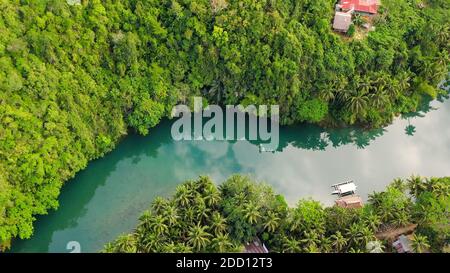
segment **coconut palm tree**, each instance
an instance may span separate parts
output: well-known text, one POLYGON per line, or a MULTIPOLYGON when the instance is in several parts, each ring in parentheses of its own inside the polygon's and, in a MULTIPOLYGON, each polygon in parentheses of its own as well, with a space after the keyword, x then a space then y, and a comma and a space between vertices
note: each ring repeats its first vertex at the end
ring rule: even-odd
POLYGON ((300 247, 300 242, 293 238, 284 237, 283 240, 283 252, 288 253, 296 253, 300 252, 301 248, 300 247))
POLYGON ((225 232, 227 227, 226 223, 226 219, 218 212, 217 211, 213 212, 210 223, 211 229, 214 233, 215 234, 221 234, 225 232))
POLYGON ((153 232, 147 232, 146 231, 145 236, 142 240, 139 241, 138 246, 139 252, 148 253, 157 253, 162 251, 162 247, 164 246, 164 237, 157 234, 153 232))
POLYGON ((167 220, 164 216, 160 215, 155 215, 157 216, 153 217, 151 224, 151 229, 158 235, 163 235, 169 232, 169 228, 166 222, 167 220))
POLYGON ((331 238, 327 237, 322 237, 321 240, 321 242, 319 243, 321 251, 322 252, 327 253, 331 253, 333 249, 332 241, 331 238))
POLYGON ((416 197, 420 195, 423 191, 426 191, 426 186, 424 182, 422 177, 413 175, 408 179, 407 180, 407 185, 409 189, 411 195, 415 196, 416 197))
POLYGON ((372 106, 378 109, 380 109, 386 106, 386 105, 389 101, 388 97, 385 92, 384 89, 380 89, 375 93, 373 93, 369 95, 372 106))
POLYGON ((177 247, 175 243, 171 242, 169 243, 167 243, 162 246, 162 252, 165 253, 177 253, 177 247))
POLYGON ((123 253, 134 253, 137 251, 135 238, 134 237, 132 234, 128 234, 126 235, 122 235, 118 237, 114 244, 115 244, 115 248, 116 252, 123 253))
POLYGON ((189 204, 192 197, 192 191, 184 184, 177 186, 175 195, 175 199, 177 204, 182 207, 187 207, 189 204))
POLYGON ((319 98, 324 101, 327 102, 333 101, 335 98, 335 94, 333 90, 331 89, 322 89, 319 94, 319 98))
POLYGON ((203 219, 207 219, 209 218, 209 214, 211 210, 211 209, 207 207, 205 202, 203 198, 199 195, 197 195, 195 199, 196 209, 196 219, 198 219, 198 221, 203 221, 203 219))
POLYGON ((116 253, 117 251, 116 246, 114 242, 108 242, 103 248, 101 252, 104 253, 116 253))
POLYGON ((376 208, 377 208, 382 204, 383 200, 384 193, 382 192, 374 192, 368 195, 368 202, 371 204, 376 208))
POLYGON ((358 94, 351 97, 348 102, 348 106, 354 115, 358 116, 364 114, 366 110, 368 105, 368 101, 369 101, 366 95, 364 94, 358 94))
POLYGON ((257 206, 252 202, 249 203, 245 205, 243 210, 245 219, 251 224, 255 224, 259 219, 261 217, 258 206, 257 206))
POLYGON ((408 89, 409 89, 410 85, 411 76, 411 72, 409 71, 404 71, 400 73, 397 78, 398 84, 399 89, 404 91, 408 89))
POLYGON ((153 215, 151 211, 144 211, 144 213, 140 216, 139 220, 140 222, 139 227, 141 227, 145 229, 150 229, 152 224, 153 219, 153 215))
POLYGON ((320 251, 319 247, 315 244, 311 244, 307 245, 304 249, 305 253, 320 253, 320 251))
POLYGON ((410 221, 410 218, 408 213, 404 210, 401 210, 392 214, 394 214, 392 221, 393 224, 400 227, 403 226, 407 225, 410 221))
POLYGON ((367 245, 367 243, 376 239, 375 234, 374 236, 373 230, 366 226, 365 226, 361 228, 360 234, 360 238, 359 240, 363 245, 367 245))
POLYGON ((163 217, 168 220, 167 221, 169 225, 169 226, 173 226, 177 224, 179 219, 178 210, 173 204, 169 204, 166 208, 162 213, 163 217))
POLYGON ((265 220, 264 228, 269 232, 274 232, 279 225, 281 219, 279 218, 275 212, 269 211, 265 220))
POLYGON ((364 220, 364 224, 368 227, 373 231, 376 232, 381 224, 382 224, 382 222, 379 216, 376 214, 372 212, 371 212, 366 215, 364 220))
POLYGON ((212 183, 205 188, 205 195, 204 199, 206 204, 209 206, 215 206, 220 202, 221 198, 220 193, 217 189, 212 183))
POLYGON ((417 234, 414 234, 411 241, 412 241, 412 246, 415 252, 420 253, 422 253, 431 247, 426 236, 417 234))
POLYGON ((307 247, 311 245, 313 245, 317 246, 318 243, 320 243, 320 239, 319 236, 315 230, 310 230, 312 231, 304 231, 304 237, 299 241, 302 243, 307 247))
POLYGON ((151 207, 153 212, 156 214, 162 213, 166 208, 168 205, 168 200, 162 197, 158 196, 159 197, 156 197, 152 203, 151 207))
POLYGON ((227 234, 218 234, 212 241, 212 245, 216 253, 217 252, 223 253, 228 251, 233 245, 230 240, 227 234))
POLYGON ((401 191, 402 192, 404 192, 406 190, 407 186, 403 179, 399 178, 397 178, 393 180, 390 185, 395 188, 401 191))
POLYGON ((341 252, 347 245, 347 239, 342 235, 340 231, 337 231, 335 234, 331 235, 332 244, 334 248, 335 252, 341 252))
POLYGON ((194 207, 190 206, 185 209, 184 212, 183 219, 184 217, 185 224, 189 224, 196 221, 197 217, 196 211, 194 207))
POLYGON ((183 243, 176 243, 175 245, 176 249, 175 253, 192 253, 193 251, 192 247, 189 246, 183 243))
POLYGON ((205 249, 208 244, 211 240, 208 238, 212 236, 207 232, 208 226, 201 226, 198 224, 191 227, 188 233, 188 239, 187 241, 189 245, 193 247, 194 250, 199 251, 205 249))
POLYGON ((362 227, 361 225, 357 223, 353 223, 347 230, 346 234, 349 239, 349 242, 353 243, 351 244, 354 245, 359 245, 359 244, 361 240, 361 233, 362 227))
POLYGON ((291 209, 289 210, 288 219, 288 223, 289 229, 291 232, 298 231, 301 227, 302 223, 302 219, 301 216, 296 209, 291 209))
POLYGON ((349 248, 351 249, 347 252, 350 253, 363 253, 363 251, 361 249, 357 248, 349 248))

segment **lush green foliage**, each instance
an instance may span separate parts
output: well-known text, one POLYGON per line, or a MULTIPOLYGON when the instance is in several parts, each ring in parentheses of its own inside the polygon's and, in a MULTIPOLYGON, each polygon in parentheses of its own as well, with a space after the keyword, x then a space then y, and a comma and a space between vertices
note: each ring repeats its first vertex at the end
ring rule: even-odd
POLYGON ((357 123, 378 126, 390 121, 395 113, 415 110, 423 94, 434 96, 439 92, 434 87, 447 71, 450 9, 448 0, 427 1, 426 7, 420 10, 414 0, 385 0, 380 14, 375 20, 377 29, 362 40, 344 40, 330 30, 334 0, 275 1, 271 0, 105 0, 83 0, 81 5, 69 6, 64 0, 0 0, 0 198, 0 242, 14 237, 29 238, 32 234, 34 217, 58 206, 57 198, 62 184, 93 159, 112 149, 129 126, 144 134, 164 117, 176 102, 185 102, 193 95, 203 95, 211 102, 230 103, 279 104, 284 125, 300 121, 350 124, 357 123))
POLYGON ((379 232, 413 223, 418 223, 418 229, 413 237, 413 245, 417 252, 430 251, 441 252, 450 241, 450 178, 437 178, 425 179, 418 177, 413 177, 406 182, 397 178, 385 191, 372 194, 368 204, 360 209, 348 209, 337 207, 323 207, 319 202, 311 200, 300 200, 296 207, 289 208, 282 196, 274 194, 268 185, 252 182, 249 178, 235 175, 217 188, 207 176, 179 185, 174 196, 168 199, 158 198, 153 202, 151 209, 143 214, 137 227, 133 233, 121 236, 113 242, 105 246, 104 252, 221 252, 242 251, 242 247, 256 236, 260 237, 272 252, 370 252, 393 251, 387 242, 377 240, 375 235, 379 232))

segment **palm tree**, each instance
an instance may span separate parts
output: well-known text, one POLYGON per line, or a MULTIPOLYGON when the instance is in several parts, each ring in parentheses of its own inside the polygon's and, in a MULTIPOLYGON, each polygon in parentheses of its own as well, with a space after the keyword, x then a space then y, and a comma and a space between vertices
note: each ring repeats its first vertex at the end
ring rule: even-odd
POLYGON ((116 253, 117 251, 116 246, 114 242, 108 242, 103 248, 101 252, 104 253, 116 253))
POLYGON ((407 71, 403 71, 405 72, 400 73, 397 79, 398 81, 398 86, 400 90, 406 91, 410 86, 411 72, 407 71))
POLYGON ((188 233, 188 241, 187 239, 188 244, 192 246, 194 250, 199 251, 206 248, 207 245, 210 241, 209 237, 212 236, 206 231, 208 228, 208 226, 201 226, 198 224, 191 227, 188 233))
POLYGON ((156 215, 158 216, 153 217, 151 225, 152 230, 158 235, 163 235, 169 232, 169 228, 166 223, 166 218, 163 217, 165 216, 160 215, 156 215))
POLYGON ((295 238, 291 238, 285 237, 283 240, 283 252, 288 253, 295 253, 300 252, 301 248, 300 247, 300 242, 298 242, 295 238))
POLYGON ((214 248, 217 252, 222 253, 227 252, 233 245, 230 241, 230 240, 227 234, 219 234, 212 240, 212 244, 214 248))
POLYGON ((140 252, 149 253, 156 253, 161 252, 162 248, 164 245, 164 238, 158 234, 151 232, 147 232, 146 231, 145 236, 142 240, 139 241, 139 248, 140 252))
POLYGON ((177 253, 177 245, 176 247, 175 243, 171 242, 170 243, 164 244, 162 247, 162 252, 165 253, 177 253))
POLYGON ((161 213, 165 210, 168 205, 168 200, 167 200, 164 198, 159 196, 157 197, 156 197, 152 203, 152 205, 151 207, 154 213, 157 214, 161 213))
POLYGON ((299 241, 303 243, 307 246, 306 247, 313 245, 317 246, 318 242, 319 244, 320 242, 319 236, 315 230, 310 230, 312 231, 304 231, 304 238, 299 241))
POLYGON ((193 222, 197 219, 196 211, 194 207, 191 206, 191 207, 186 208, 184 211, 184 219, 187 225, 193 222))
POLYGON ((405 191, 407 186, 406 185, 403 179, 399 178, 394 179, 391 183, 391 186, 401 191, 402 192, 404 192, 405 191))
POLYGON ((291 233, 292 232, 297 231, 301 228, 302 224, 302 220, 301 216, 296 209, 290 209, 289 212, 288 221, 291 233))
POLYGON ((192 197, 192 193, 190 189, 184 184, 177 186, 175 195, 175 199, 177 203, 178 204, 182 207, 187 207, 189 204, 192 197))
POLYGON ((358 94, 356 95, 351 97, 348 102, 348 107, 349 107, 353 114, 357 116, 362 115, 365 113, 368 103, 368 99, 366 95, 362 94, 358 94))
POLYGON ((333 247, 331 239, 332 238, 324 237, 321 240, 320 245, 319 243, 322 252, 327 253, 331 253, 333 249, 333 247))
POLYGON ((374 213, 370 212, 365 218, 364 220, 364 224, 368 227, 373 231, 376 232, 381 224, 382 224, 380 217, 374 213))
POLYGON ((360 234, 360 241, 363 245, 367 245, 367 243, 376 239, 376 238, 373 232, 369 227, 365 226, 363 227, 362 228, 360 234))
POLYGON ((171 226, 173 226, 177 224, 179 217, 177 208, 173 204, 169 204, 163 212, 162 214, 165 219, 167 219, 168 224, 171 226))
POLYGON ((428 243, 428 239, 426 236, 417 234, 414 234, 412 240, 412 246, 415 252, 419 253, 423 253, 425 251, 430 248, 429 241, 428 243))
POLYGON ((411 195, 415 196, 416 197, 420 195, 423 191, 426 191, 426 186, 422 178, 422 177, 412 175, 407 181, 407 185, 409 189, 411 195))
POLYGON ((208 185, 205 190, 205 195, 204 199, 207 205, 210 206, 215 206, 220 202, 221 198, 221 197, 219 192, 215 186, 211 184, 212 185, 208 185))
POLYGON ((357 223, 353 223, 347 230, 347 235, 349 239, 349 241, 353 243, 353 245, 358 245, 361 240, 361 233, 362 227, 361 225, 357 223))
POLYGON ((333 90, 329 89, 322 89, 319 94, 319 98, 324 101, 327 102, 333 101, 335 99, 335 95, 333 90))
POLYGON ((151 211, 146 211, 140 216, 139 220, 140 222, 139 226, 144 228, 145 229, 150 229, 153 219, 153 213, 152 215, 151 211))
POLYGON ((394 213, 393 219, 392 222, 395 225, 400 227, 403 226, 407 225, 410 221, 409 215, 405 210, 401 210, 399 211, 394 213))
POLYGON ((437 31, 437 42, 441 44, 448 44, 448 42, 450 39, 450 27, 447 25, 449 24, 444 24, 440 26, 437 31))
POLYGON ((178 243, 176 244, 175 245, 176 249, 175 253, 192 253, 193 251, 193 249, 189 246, 183 243, 178 243))
POLYGON ((347 252, 350 253, 363 253, 363 251, 361 249, 357 248, 349 248, 351 249, 347 252))
POLYGON ((347 239, 342 235, 340 231, 337 231, 335 234, 331 235, 332 243, 333 246, 336 252, 341 252, 347 245, 347 239))
POLYGON ((319 247, 315 244, 310 244, 308 245, 304 248, 304 251, 307 253, 320 253, 320 251, 319 247))
POLYGON ((117 240, 115 242, 115 248, 116 252, 123 253, 135 253, 137 249, 136 246, 136 242, 134 236, 131 234, 126 234, 128 235, 123 235, 119 236, 117 240))
POLYGON ((377 208, 382 204, 383 200, 384 193, 382 192, 374 192, 368 195, 368 199, 369 203, 373 205, 376 209, 377 208))
POLYGON ((268 232, 274 232, 279 225, 280 219, 277 215, 277 214, 271 211, 270 210, 267 214, 266 220, 265 221, 264 228, 267 229, 268 232))
POLYGON ((224 233, 227 227, 226 222, 226 220, 219 212, 215 211, 216 212, 213 212, 210 223, 211 229, 216 235, 219 234, 224 233))
POLYGON ((245 219, 251 224, 255 224, 259 219, 261 216, 259 210, 259 208, 252 202, 249 203, 245 205, 243 210, 245 219))
POLYGON ((207 207, 205 202, 203 198, 199 195, 198 194, 195 198, 196 210, 196 219, 198 219, 198 221, 202 221, 203 219, 207 219, 209 218, 209 214, 211 210, 207 207))
POLYGON ((389 102, 388 97, 384 91, 383 89, 379 89, 376 93, 372 93, 370 96, 371 102, 372 102, 372 106, 378 109, 381 109, 386 106, 387 103, 389 102))

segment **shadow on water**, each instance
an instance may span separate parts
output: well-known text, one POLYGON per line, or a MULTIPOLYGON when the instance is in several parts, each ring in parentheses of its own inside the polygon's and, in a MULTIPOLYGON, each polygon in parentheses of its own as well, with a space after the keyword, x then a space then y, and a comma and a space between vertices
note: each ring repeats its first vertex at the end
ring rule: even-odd
POLYGON ((42 242, 51 242, 54 231, 71 228, 76 226, 79 218, 83 217, 87 211, 86 204, 88 204, 94 195, 97 188, 104 186, 109 175, 116 170, 116 166, 119 161, 129 158, 133 164, 137 164, 144 157, 158 157, 158 148, 171 141, 169 130, 162 129, 170 126, 170 121, 164 119, 152 132, 151 136, 147 137, 142 137, 135 134, 128 135, 113 151, 106 155, 107 158, 103 158, 90 162, 88 168, 77 173, 76 177, 66 182, 61 192, 59 199, 59 208, 55 211, 50 211, 48 215, 39 216, 35 224, 35 234, 39 234, 39 236, 34 236, 28 240, 18 240, 14 241, 11 252, 20 251, 23 245, 31 246, 34 245, 39 248, 34 249, 27 249, 28 252, 47 252, 49 249, 42 249, 38 246, 45 246, 50 244, 42 242))

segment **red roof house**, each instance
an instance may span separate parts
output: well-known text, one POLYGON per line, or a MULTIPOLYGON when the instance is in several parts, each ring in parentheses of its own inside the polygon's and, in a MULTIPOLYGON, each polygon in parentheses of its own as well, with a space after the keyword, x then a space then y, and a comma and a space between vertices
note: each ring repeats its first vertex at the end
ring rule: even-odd
POLYGON ((339 4, 341 9, 341 10, 346 11, 353 10, 356 12, 371 14, 375 14, 377 13, 380 2, 379 0, 341 0, 339 4))

